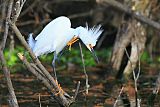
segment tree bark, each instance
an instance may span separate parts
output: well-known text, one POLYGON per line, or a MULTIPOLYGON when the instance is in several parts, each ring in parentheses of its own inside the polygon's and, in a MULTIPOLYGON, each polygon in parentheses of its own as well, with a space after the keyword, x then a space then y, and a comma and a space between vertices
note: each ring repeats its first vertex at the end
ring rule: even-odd
POLYGON ((4 55, 2 50, 0 48, 0 59, 2 62, 2 68, 4 75, 5 76, 8 89, 9 93, 9 103, 10 107, 19 107, 18 104, 14 90, 11 80, 10 76, 10 72, 7 67, 6 62, 4 58, 4 55))
POLYGON ((119 2, 118 2, 114 0, 100 0, 100 2, 99 3, 104 6, 108 6, 109 5, 114 7, 121 11, 122 11, 127 14, 132 16, 139 21, 143 23, 147 24, 152 27, 158 30, 160 30, 160 24, 159 23, 152 20, 142 15, 138 14, 135 12, 131 10, 131 9, 124 5, 119 2))

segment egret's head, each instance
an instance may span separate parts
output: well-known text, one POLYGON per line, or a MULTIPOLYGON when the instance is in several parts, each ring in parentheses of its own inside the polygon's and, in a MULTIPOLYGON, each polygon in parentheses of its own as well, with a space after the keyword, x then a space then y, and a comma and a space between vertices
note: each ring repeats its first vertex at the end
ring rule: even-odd
POLYGON ((97 41, 101 34, 102 34, 103 30, 101 30, 101 25, 95 26, 91 28, 87 27, 89 26, 87 24, 86 27, 81 27, 81 26, 76 28, 76 29, 78 33, 78 35, 79 37, 86 46, 92 53, 95 57, 98 63, 98 59, 93 49, 93 48, 96 44, 97 41))

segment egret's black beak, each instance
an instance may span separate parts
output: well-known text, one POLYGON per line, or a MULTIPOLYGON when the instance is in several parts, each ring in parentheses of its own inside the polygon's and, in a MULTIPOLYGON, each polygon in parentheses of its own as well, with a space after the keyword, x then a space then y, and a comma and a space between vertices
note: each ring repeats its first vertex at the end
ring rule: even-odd
POLYGON ((97 63, 99 63, 99 60, 93 48, 89 48, 91 49, 91 52, 97 63))

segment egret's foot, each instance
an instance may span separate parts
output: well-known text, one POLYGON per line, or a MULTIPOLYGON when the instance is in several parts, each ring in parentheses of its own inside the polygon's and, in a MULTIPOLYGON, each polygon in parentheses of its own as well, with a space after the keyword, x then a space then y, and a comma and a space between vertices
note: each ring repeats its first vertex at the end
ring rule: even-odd
POLYGON ((57 80, 56 79, 56 83, 58 87, 59 91, 59 92, 56 93, 55 96, 62 95, 64 94, 64 92, 61 86, 60 87, 60 83, 59 85, 57 80))
POLYGON ((67 45, 69 48, 70 51, 71 49, 72 44, 73 44, 80 39, 77 38, 79 37, 74 36, 67 44, 67 45))

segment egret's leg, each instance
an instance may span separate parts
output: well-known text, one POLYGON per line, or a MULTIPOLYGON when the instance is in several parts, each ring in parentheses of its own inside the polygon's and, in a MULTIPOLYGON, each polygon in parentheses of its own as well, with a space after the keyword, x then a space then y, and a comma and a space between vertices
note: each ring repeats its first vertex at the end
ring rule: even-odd
POLYGON ((54 54, 54 58, 52 62, 52 65, 54 73, 55 80, 57 80, 56 70, 55 66, 55 62, 57 58, 57 55, 55 51, 54 54))
POLYGON ((56 82, 56 83, 59 88, 59 92, 55 94, 57 96, 59 94, 64 94, 64 92, 61 87, 59 83, 58 85, 57 77, 56 73, 55 62, 57 58, 57 55, 55 51, 54 53, 54 58, 52 62, 53 72, 54 70, 54 75, 56 82))

